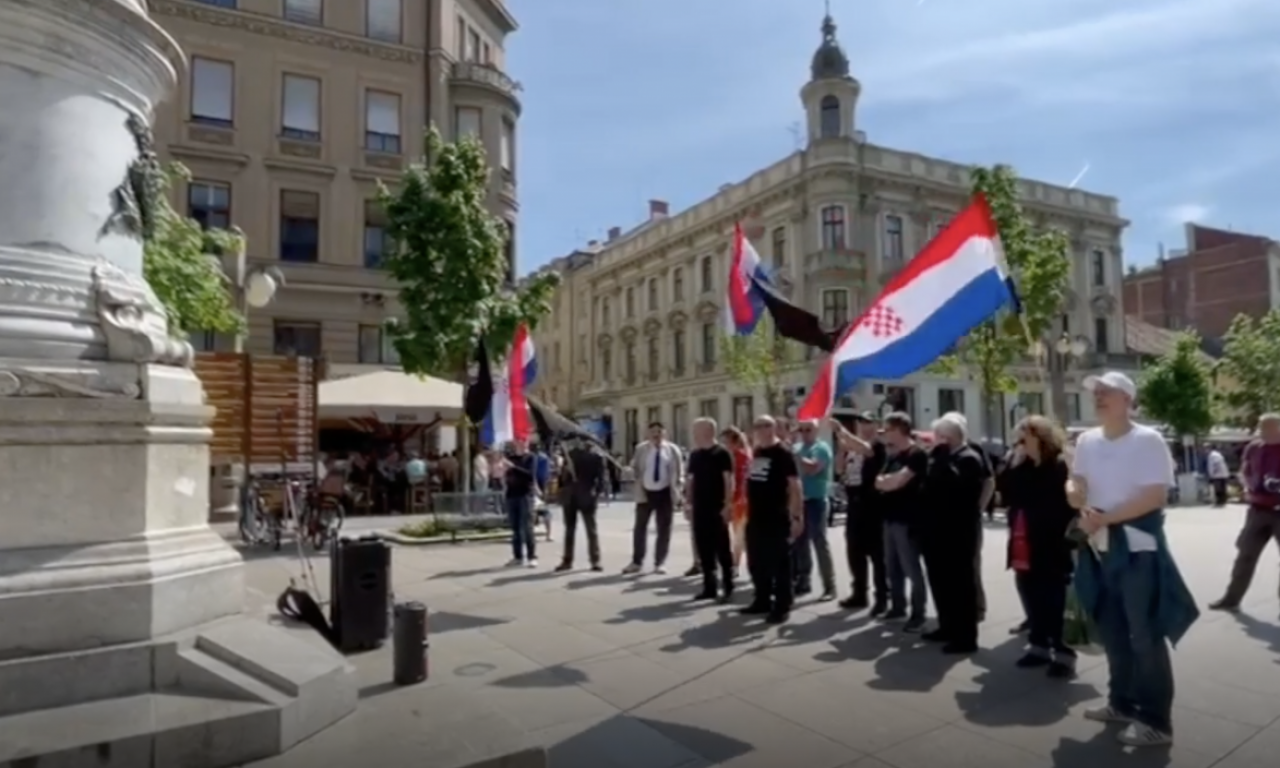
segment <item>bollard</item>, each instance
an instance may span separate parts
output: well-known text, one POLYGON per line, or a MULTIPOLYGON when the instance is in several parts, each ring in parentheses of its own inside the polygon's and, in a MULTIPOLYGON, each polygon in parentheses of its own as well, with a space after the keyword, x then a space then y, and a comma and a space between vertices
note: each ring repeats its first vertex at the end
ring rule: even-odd
POLYGON ((394 609, 393 654, 393 680, 396 685, 405 686, 423 682, 428 678, 429 669, 428 662, 428 613, 425 605, 418 602, 408 602, 396 605, 394 609))

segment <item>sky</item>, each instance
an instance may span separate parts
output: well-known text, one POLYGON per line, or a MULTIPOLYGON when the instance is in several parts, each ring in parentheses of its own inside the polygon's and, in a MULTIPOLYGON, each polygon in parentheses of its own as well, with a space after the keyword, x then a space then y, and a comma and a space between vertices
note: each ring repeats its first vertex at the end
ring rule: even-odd
MULTIPOLYGON (((1022 176, 1065 185, 1081 174, 1079 188, 1119 198, 1123 216, 1131 221, 1124 238, 1125 262, 1141 265, 1155 261, 1159 246, 1181 248, 1185 221, 1280 238, 1280 46, 1280 1, 1267 0, 830 0, 840 40, 864 89, 855 121, 873 143, 966 163, 1011 163, 1022 176)), ((795 132, 803 117, 799 95, 820 37, 824 0, 506 0, 522 27, 509 41, 507 69, 524 87, 517 162, 521 207, 518 245, 522 270, 531 270, 603 235, 610 226, 630 227, 644 219, 649 198, 669 200, 675 213, 711 195, 722 184, 739 181, 798 148, 795 132)))

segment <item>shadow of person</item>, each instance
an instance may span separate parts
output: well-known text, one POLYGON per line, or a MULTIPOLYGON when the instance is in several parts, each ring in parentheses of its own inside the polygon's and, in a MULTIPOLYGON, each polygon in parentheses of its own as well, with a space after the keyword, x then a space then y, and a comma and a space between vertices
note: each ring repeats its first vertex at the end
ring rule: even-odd
POLYGON ((603 624, 614 625, 626 624, 633 622, 657 622, 666 621, 694 613, 706 607, 705 604, 684 600, 679 600, 636 606, 622 609, 616 616, 604 620, 603 624))
POLYGON ((497 588, 513 584, 524 583, 531 583, 549 581, 562 577, 562 575, 550 570, 543 570, 541 571, 531 571, 494 578, 487 586, 491 588, 497 588))
POLYGON ((830 640, 831 650, 818 652, 813 658, 818 661, 829 663, 836 663, 846 661, 860 661, 869 662, 877 660, 887 652, 913 640, 894 626, 872 621, 862 631, 852 633, 846 637, 830 640))
POLYGON ((723 611, 717 621, 708 624, 682 629, 672 643, 661 646, 659 650, 666 653, 677 653, 692 649, 714 650, 760 642, 766 637, 765 626, 749 617, 741 615, 736 611, 723 611))
POLYGON ((702 579, 693 579, 676 576, 655 580, 633 579, 621 590, 625 593, 656 592, 667 595, 694 595, 702 590, 702 579))
POLYGON ((941 653, 938 644, 918 645, 918 638, 912 637, 893 651, 874 660, 877 677, 868 682, 868 687, 874 690, 891 691, 928 692, 937 687, 951 670, 969 657, 964 655, 941 653))
POLYGON ((1063 737, 1051 752, 1051 765, 1055 768, 1110 768, 1117 765, 1126 768, 1165 768, 1173 762, 1170 747, 1148 747, 1140 749, 1127 748, 1116 740, 1116 735, 1122 729, 1120 725, 1099 726, 1099 732, 1087 741, 1063 737))
POLYGON ((580 579, 568 582, 564 585, 567 590, 578 591, 604 586, 612 586, 625 584, 634 580, 632 576, 621 574, 610 574, 580 579))
POLYGON ((793 623, 779 627, 776 639, 769 644, 774 647, 800 646, 818 642, 829 641, 836 635, 848 631, 861 629, 869 625, 873 620, 866 616, 854 618, 850 621, 840 621, 829 615, 819 615, 803 623, 793 623))
MULTIPOLYGON (((1280 655, 1280 625, 1264 622, 1247 613, 1235 612, 1230 615, 1242 628, 1248 637, 1267 643, 1270 651, 1274 654, 1280 655)), ((1280 664, 1280 659, 1274 659, 1273 663, 1280 664)))

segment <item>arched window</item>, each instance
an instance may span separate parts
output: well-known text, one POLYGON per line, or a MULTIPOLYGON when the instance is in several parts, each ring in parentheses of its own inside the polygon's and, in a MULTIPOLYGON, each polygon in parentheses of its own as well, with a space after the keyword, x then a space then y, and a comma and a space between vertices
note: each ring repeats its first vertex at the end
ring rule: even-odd
POLYGON ((820 138, 836 138, 842 135, 841 116, 841 107, 840 100, 831 94, 823 98, 820 103, 820 138))

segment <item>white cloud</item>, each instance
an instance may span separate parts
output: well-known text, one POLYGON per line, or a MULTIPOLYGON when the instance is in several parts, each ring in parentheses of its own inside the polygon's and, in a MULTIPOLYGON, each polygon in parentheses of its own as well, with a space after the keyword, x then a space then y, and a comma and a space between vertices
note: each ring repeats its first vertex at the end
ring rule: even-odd
POLYGON ((1211 211, 1210 207, 1196 203, 1184 203, 1171 207, 1166 211, 1165 216, 1169 223, 1180 225, 1186 223, 1204 223, 1211 211))

